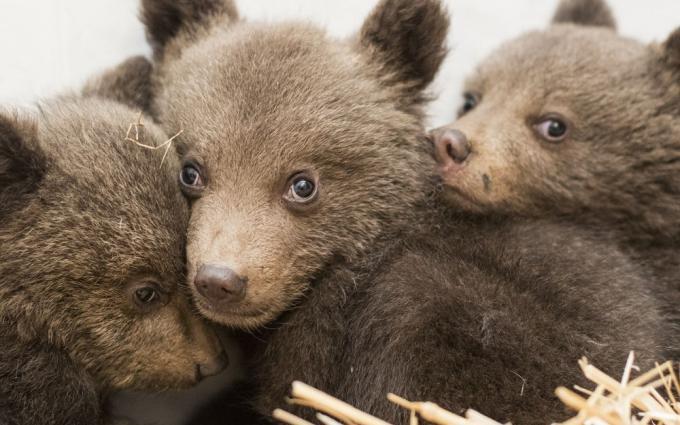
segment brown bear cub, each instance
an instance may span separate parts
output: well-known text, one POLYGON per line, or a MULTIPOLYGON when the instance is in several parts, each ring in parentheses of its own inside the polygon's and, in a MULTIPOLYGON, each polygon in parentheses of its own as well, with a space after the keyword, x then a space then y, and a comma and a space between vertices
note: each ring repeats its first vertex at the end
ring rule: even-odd
MULTIPOLYGON (((71 97, 58 99, 41 105, 35 116, 6 112, 0 113, 0 307, 0 423, 8 425, 45 424, 105 424, 114 420, 104 411, 107 394, 122 388, 158 390, 191 386, 204 376, 216 373, 226 365, 218 339, 196 314, 181 286, 184 278, 184 240, 189 209, 175 182, 180 167, 175 157, 168 156, 161 167, 161 152, 144 149, 125 139, 128 124, 137 120, 139 112, 103 99, 71 97)), ((139 134, 141 144, 158 144, 168 139, 160 129, 149 124, 139 134)))
POLYGON ((617 34, 611 12, 603 0, 565 0, 560 5, 548 30, 531 32, 503 45, 482 63, 466 83, 464 104, 455 122, 432 132, 448 199, 460 209, 471 213, 514 215, 537 217, 560 216, 577 223, 613 233, 623 246, 633 248, 632 254, 648 260, 660 276, 667 276, 677 292, 680 273, 680 95, 680 29, 663 44, 647 46, 617 34))
POLYGON ((583 355, 614 372, 633 348, 645 364, 663 357, 662 348, 666 333, 660 311, 634 266, 622 254, 575 229, 542 222, 531 224, 452 217, 432 206, 436 188, 435 163, 421 123, 425 88, 434 77, 443 58, 448 19, 438 0, 382 0, 364 24, 358 37, 338 42, 310 25, 293 23, 270 25, 240 22, 232 5, 215 0, 176 3, 169 0, 145 0, 142 13, 155 49, 153 110, 165 129, 184 127, 180 184, 192 203, 188 245, 188 281, 201 314, 221 324, 256 333, 248 356, 255 387, 252 403, 265 416, 282 403, 292 380, 303 380, 396 424, 405 422, 407 414, 384 399, 389 390, 414 400, 433 400, 454 411, 471 406, 499 419, 537 425, 565 416, 552 392, 557 385, 580 382, 576 361, 583 355))

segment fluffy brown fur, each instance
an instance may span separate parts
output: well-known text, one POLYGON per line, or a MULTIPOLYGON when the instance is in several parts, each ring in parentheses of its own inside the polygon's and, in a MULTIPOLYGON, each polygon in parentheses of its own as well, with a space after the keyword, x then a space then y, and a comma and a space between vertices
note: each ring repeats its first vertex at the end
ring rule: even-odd
POLYGON ((388 389, 415 399, 432 399, 453 410, 472 406, 517 423, 544 423, 560 413, 552 392, 556 384, 577 381, 576 359, 586 354, 599 364, 621 364, 630 348, 639 350, 644 362, 661 356, 665 332, 655 299, 651 298, 635 267, 610 245, 597 243, 578 230, 548 223, 476 222, 460 218, 430 216, 435 164, 421 127, 422 88, 430 82, 441 62, 447 19, 438 1, 382 0, 366 22, 358 38, 339 43, 309 25, 243 23, 215 16, 189 40, 179 31, 156 66, 154 108, 163 125, 180 125, 187 130, 181 151, 185 170, 195 177, 183 189, 193 202, 188 245, 189 284, 202 314, 232 328, 258 329, 250 357, 255 387, 252 403, 264 416, 281 403, 291 381, 299 378, 398 424, 406 415, 384 400, 388 389), (245 282, 245 294, 238 300, 221 301, 200 291, 196 278, 203 265, 227 268, 245 282), (316 184, 318 196, 304 202, 291 201, 294 180, 301 174, 316 184), (416 54, 412 49, 416 41, 424 48, 416 54))
MULTIPOLYGON (((642 364, 650 364, 656 356, 662 356, 665 333, 661 314, 643 279, 627 257, 574 228, 547 223, 473 222, 468 219, 447 218, 453 226, 430 230, 381 248, 357 263, 332 266, 318 279, 305 300, 278 320, 273 329, 256 334, 256 341, 265 341, 251 363, 260 391, 255 405, 265 414, 280 406, 292 380, 302 380, 334 394, 364 410, 375 413, 391 423, 407 423, 407 413, 386 401, 385 394, 392 391, 413 400, 432 400, 457 413, 470 406, 505 423, 542 424, 565 419, 568 415, 554 395, 554 388, 565 383, 585 383, 575 362, 583 355, 614 374, 625 361, 628 349, 635 350, 642 364)), ((298 408, 298 413, 312 419, 311 411, 298 408)))
MULTIPOLYGON (((680 32, 676 31, 664 44, 647 46, 619 35, 610 28, 590 26, 610 15, 603 1, 564 1, 557 14, 557 22, 544 31, 531 32, 505 44, 485 60, 467 82, 466 92, 478 98, 478 105, 447 127, 459 130, 467 136, 471 153, 463 163, 449 162, 441 168, 450 201, 462 210, 475 213, 520 215, 534 217, 557 216, 604 231, 618 234, 624 248, 633 247, 633 254, 648 262, 676 293, 680 265, 678 253, 680 237, 680 60, 680 32), (540 134, 540 124, 551 117, 557 117, 568 125, 566 137, 557 142, 550 142, 540 134), (581 12, 566 13, 575 8, 581 12)), ((433 136, 439 138, 444 130, 439 128, 433 136)))
MULTIPOLYGON (((124 140, 129 122, 136 122, 139 113, 109 100, 74 98, 57 99, 40 106, 40 113, 34 116, 12 113, 0 114, 0 369, 0 424, 98 424, 110 421, 102 406, 109 391, 125 388, 157 390, 190 386, 209 371, 218 371, 221 349, 214 333, 196 316, 181 286, 183 280, 184 238, 188 216, 187 205, 175 183, 180 164, 172 156, 160 167, 162 151, 148 151, 124 140), (137 289, 153 288, 154 298, 145 303, 136 298, 137 289)), ((143 143, 158 144, 167 139, 161 130, 147 123, 141 134, 143 143)))
MULTIPOLYGON (((639 363, 649 365, 657 357, 662 357, 671 333, 664 329, 662 313, 635 265, 608 244, 596 241, 582 229, 546 222, 472 220, 460 217, 436 218, 436 222, 449 224, 400 238, 398 242, 382 244, 360 261, 332 265, 315 279, 305 299, 265 329, 243 338, 253 354, 250 361, 255 387, 253 404, 263 416, 280 406, 293 380, 303 380, 393 423, 407 423, 407 413, 386 401, 385 393, 394 392, 415 400, 433 400, 455 412, 472 407, 504 422, 542 424, 565 419, 568 415, 552 392, 564 382, 586 384, 575 362, 584 355, 611 373, 617 373, 629 349, 637 351, 639 363)), ((223 423, 230 406, 217 402, 192 423, 223 423)), ((297 414, 312 419, 311 410, 295 409, 297 414)))

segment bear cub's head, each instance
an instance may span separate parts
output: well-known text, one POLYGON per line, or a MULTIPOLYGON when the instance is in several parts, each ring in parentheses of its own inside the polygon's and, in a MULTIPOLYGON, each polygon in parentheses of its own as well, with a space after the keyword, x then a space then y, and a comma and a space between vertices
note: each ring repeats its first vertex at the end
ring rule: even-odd
MULTIPOLYGON (((201 377, 214 374, 226 365, 217 336, 194 313, 188 297, 182 292, 185 233, 188 220, 188 207, 176 184, 179 165, 176 158, 169 154, 161 167, 162 150, 152 151, 125 139, 128 125, 137 121, 139 113, 113 102, 93 99, 64 98, 41 106, 39 115, 0 112, 0 317, 0 325, 28 344, 48 344, 64 352, 80 367, 86 370, 103 390, 130 389, 161 389, 191 386, 201 377)), ((139 144, 156 145, 168 139, 159 129, 148 123, 139 132, 139 144)))
POLYGON ((159 65, 155 83, 159 90, 154 108, 161 122, 184 127, 180 185, 193 204, 188 243, 188 279, 202 314, 218 322, 240 328, 252 328, 269 322, 301 298, 315 276, 330 262, 357 259, 376 239, 414 218, 417 205, 431 192, 434 164, 421 127, 423 90, 433 78, 446 52, 444 44, 449 18, 437 0, 383 0, 365 22, 359 35, 347 41, 335 41, 317 28, 302 23, 264 24, 240 22, 232 3, 217 0, 186 2, 180 6, 168 0, 145 0, 143 14, 159 65))
POLYGON ((614 220, 629 221, 633 218, 651 228, 664 226, 665 220, 680 217, 680 93, 680 29, 663 44, 647 46, 616 34, 613 15, 602 0, 565 0, 560 5, 551 26, 547 30, 528 33, 503 45, 483 62, 465 85, 464 103, 455 122, 432 132, 440 171, 446 186, 447 197, 458 207, 469 212, 521 214, 532 216, 589 212, 614 220))

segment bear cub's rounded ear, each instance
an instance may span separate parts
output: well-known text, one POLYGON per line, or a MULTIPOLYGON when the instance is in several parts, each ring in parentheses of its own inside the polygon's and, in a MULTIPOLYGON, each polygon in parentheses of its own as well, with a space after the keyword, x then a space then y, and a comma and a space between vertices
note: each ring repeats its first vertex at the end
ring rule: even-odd
POLYGON ((234 0, 141 0, 140 18, 146 28, 147 36, 156 57, 161 56, 166 44, 182 31, 195 31, 200 28, 209 26, 211 20, 218 16, 227 16, 232 22, 239 19, 238 11, 234 0))
POLYGON ((668 65, 674 69, 680 74, 680 28, 677 28, 666 40, 663 44, 662 48, 664 60, 668 65))
POLYGON ((16 117, 0 114, 0 212, 15 200, 37 188, 46 170, 46 160, 43 153, 36 144, 37 137, 35 125, 29 122, 22 122, 16 117))
POLYGON ((388 79, 387 83, 402 84, 412 94, 418 93, 431 83, 439 69, 447 53, 446 40, 449 24, 448 14, 439 0, 381 0, 364 23, 359 35, 361 53, 372 62, 377 63, 388 79))
POLYGON ((136 109, 140 109, 146 112, 150 111, 153 96, 152 83, 153 64, 150 60, 142 56, 136 56, 127 59, 113 68, 107 70, 91 79, 86 83, 81 92, 84 97, 96 97, 113 100, 136 109))
POLYGON ((556 24, 563 23, 569 23, 586 26, 606 27, 615 30, 617 26, 616 21, 610 8, 604 0, 562 0, 559 5, 557 10, 554 15, 552 22, 556 24))

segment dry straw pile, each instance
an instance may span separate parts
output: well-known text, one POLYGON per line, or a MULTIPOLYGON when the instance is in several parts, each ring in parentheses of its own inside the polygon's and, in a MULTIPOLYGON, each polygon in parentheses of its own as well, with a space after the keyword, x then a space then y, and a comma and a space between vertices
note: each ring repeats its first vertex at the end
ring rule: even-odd
MULTIPOLYGON (((584 358, 578 362, 586 378, 595 384, 593 391, 575 385, 572 390, 562 386, 556 390, 557 396, 570 408, 578 412, 575 416, 560 425, 680 425, 680 386, 677 373, 672 363, 657 364, 655 368, 633 378, 633 374, 640 371, 634 364, 634 354, 630 353, 621 378, 616 380, 591 364, 584 358)), ((392 425, 301 382, 293 382, 291 398, 286 401, 290 404, 308 407, 317 411, 317 418, 322 425, 392 425)), ((390 393, 387 398, 394 403, 410 411, 410 425, 417 425, 420 419, 438 425, 502 425, 474 410, 468 410, 463 417, 446 410, 431 402, 412 402, 390 393)), ((273 414, 277 420, 290 425, 314 425, 309 422, 281 409, 276 409, 273 414)))

